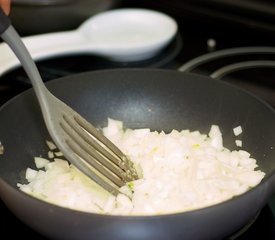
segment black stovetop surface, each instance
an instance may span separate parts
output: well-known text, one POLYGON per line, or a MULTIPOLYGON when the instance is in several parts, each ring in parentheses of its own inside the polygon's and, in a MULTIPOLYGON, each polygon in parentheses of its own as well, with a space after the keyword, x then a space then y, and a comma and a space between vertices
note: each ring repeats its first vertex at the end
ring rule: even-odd
MULTIPOLYGON (((130 1, 122 1, 121 7, 143 7, 158 10, 166 13, 174 17, 177 21, 179 25, 179 33, 171 44, 158 55, 152 59, 146 61, 135 63, 115 63, 98 57, 86 55, 79 55, 56 58, 38 62, 38 66, 43 78, 47 81, 60 77, 80 72, 97 70, 100 69, 139 67, 151 68, 162 68, 178 70, 187 62, 202 55, 211 53, 225 49, 253 46, 262 47, 271 47, 275 49, 275 34, 272 29, 266 29, 266 22, 261 25, 260 23, 249 25, 249 21, 238 22, 237 24, 235 20, 230 21, 230 17, 222 18, 217 21, 218 14, 211 18, 207 11, 200 15, 200 8, 196 8, 187 0, 188 4, 184 5, 178 0, 170 1, 138 1, 132 0, 130 1)), ((228 74, 220 80, 229 81, 253 92, 268 102, 275 108, 275 70, 272 64, 267 67, 254 67, 228 74)), ((259 239, 268 240, 275 239, 275 195, 254 220, 234 235, 226 239, 233 239, 244 240, 259 239)), ((251 54, 240 54, 236 56, 213 60, 207 62, 196 67, 189 71, 201 74, 210 75, 218 69, 231 64, 242 61, 268 61, 272 63, 275 61, 275 54, 259 53, 251 54)), ((20 67, 7 73, 0 77, 0 106, 7 100, 30 87, 29 82, 24 72, 20 67)), ((36 233, 17 219, 4 205, 0 199, 0 232, 4 237, 6 233, 11 238, 16 237, 18 232, 22 238, 24 236, 36 239, 45 239, 36 233)))

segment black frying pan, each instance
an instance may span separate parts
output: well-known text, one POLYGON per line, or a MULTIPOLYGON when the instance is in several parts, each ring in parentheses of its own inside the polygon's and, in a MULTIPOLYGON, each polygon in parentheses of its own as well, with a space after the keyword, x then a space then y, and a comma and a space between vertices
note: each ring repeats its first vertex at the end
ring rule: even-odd
POLYGON ((9 208, 23 221, 37 231, 51 238, 62 239, 112 239, 121 240, 140 239, 145 240, 160 239, 221 239, 230 235, 242 227, 259 212, 275 189, 275 113, 273 109, 255 97, 223 82, 197 75, 190 75, 174 71, 162 70, 114 70, 85 73, 64 78, 50 82, 48 86, 52 92, 94 124, 99 127, 105 126, 108 117, 124 121, 126 127, 132 128, 149 127, 155 130, 164 130, 168 132, 173 129, 185 129, 198 130, 207 134, 212 124, 219 124, 224 137, 224 145, 232 150, 237 148, 234 142, 236 138, 231 130, 240 124, 244 130, 241 136, 243 148, 251 153, 253 157, 257 159, 260 169, 266 172, 266 176, 260 185, 244 194, 226 202, 202 209, 183 213, 159 216, 135 217, 110 216, 79 212, 55 206, 33 198, 17 190, 16 183, 23 181, 24 171, 27 167, 33 166, 33 156, 46 155, 47 149, 45 142, 49 137, 43 121, 39 106, 32 90, 27 91, 5 104, 0 110, 0 138, 5 148, 5 154, 0 157, 0 196, 9 208))

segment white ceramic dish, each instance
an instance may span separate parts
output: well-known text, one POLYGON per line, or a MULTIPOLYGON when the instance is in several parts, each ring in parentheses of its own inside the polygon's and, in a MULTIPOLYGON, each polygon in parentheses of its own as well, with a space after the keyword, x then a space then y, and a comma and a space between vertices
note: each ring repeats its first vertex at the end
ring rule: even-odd
MULTIPOLYGON (((118 10, 113 10, 98 14, 90 18, 75 30, 69 31, 44 34, 26 37, 23 40, 31 54, 34 60, 39 60, 49 58, 55 56, 59 56, 84 53, 98 55, 108 58, 115 61, 138 61, 147 59, 155 55, 169 43, 174 37, 177 31, 177 22, 169 16, 160 12, 144 9, 120 9, 118 10)), ((20 63, 5 43, 0 43, 0 75, 21 64, 20 63)))

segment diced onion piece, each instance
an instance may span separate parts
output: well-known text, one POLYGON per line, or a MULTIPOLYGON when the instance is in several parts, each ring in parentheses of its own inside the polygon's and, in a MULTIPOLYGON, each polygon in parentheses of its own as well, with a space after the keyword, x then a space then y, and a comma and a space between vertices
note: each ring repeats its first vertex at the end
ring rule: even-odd
POLYGON ((37 175, 38 172, 37 171, 30 168, 27 168, 26 172, 26 176, 25 174, 27 180, 30 182, 34 180, 37 175))
POLYGON ((43 168, 49 163, 49 160, 46 159, 41 157, 35 157, 34 159, 36 166, 38 169, 43 168))
POLYGON ((242 141, 240 140, 235 140, 236 146, 241 147, 242 147, 242 141))
POLYGON ((114 135, 119 133, 123 130, 122 129, 123 126, 121 121, 119 121, 108 118, 108 128, 103 129, 104 134, 109 136, 110 135, 114 135))
POLYGON ((51 141, 46 140, 46 142, 50 150, 55 150, 57 148, 55 144, 51 141))
POLYGON ((58 152, 54 152, 54 154, 56 157, 60 157, 63 156, 63 153, 59 151, 58 152))
POLYGON ((222 149, 223 147, 223 142, 222 135, 218 126, 216 125, 212 125, 209 133, 209 137, 211 138, 211 145, 216 148, 218 149, 222 149))
POLYGON ((50 159, 54 158, 54 154, 53 151, 48 151, 48 158, 50 159))
POLYGON ((238 127, 233 128, 233 131, 235 136, 239 136, 242 132, 242 127, 240 126, 236 126, 238 127))

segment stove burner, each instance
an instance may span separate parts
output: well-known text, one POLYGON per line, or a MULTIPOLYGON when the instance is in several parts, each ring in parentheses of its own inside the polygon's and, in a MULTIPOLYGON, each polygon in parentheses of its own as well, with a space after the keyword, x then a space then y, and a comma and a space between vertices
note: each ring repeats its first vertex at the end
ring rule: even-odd
POLYGON ((233 56, 235 56, 240 57, 241 55, 245 55, 266 54, 275 54, 275 47, 263 47, 259 46, 261 47, 245 47, 226 49, 217 51, 202 55, 191 60, 187 62, 179 68, 179 71, 189 72, 198 67, 209 62, 226 58, 233 56))
POLYGON ((179 71, 188 72, 192 72, 210 76, 211 77, 217 79, 222 79, 247 90, 253 93, 275 107, 275 93, 274 95, 275 87, 274 75, 275 61, 275 47, 243 47, 239 48, 234 48, 217 51, 202 55, 187 62, 179 68, 179 71))
POLYGON ((236 71, 238 71, 253 68, 270 67, 274 68, 275 66, 275 61, 267 61, 261 60, 257 61, 257 60, 255 61, 248 61, 240 62, 228 65, 221 68, 217 70, 210 75, 210 77, 217 79, 219 79, 223 77, 236 71))

